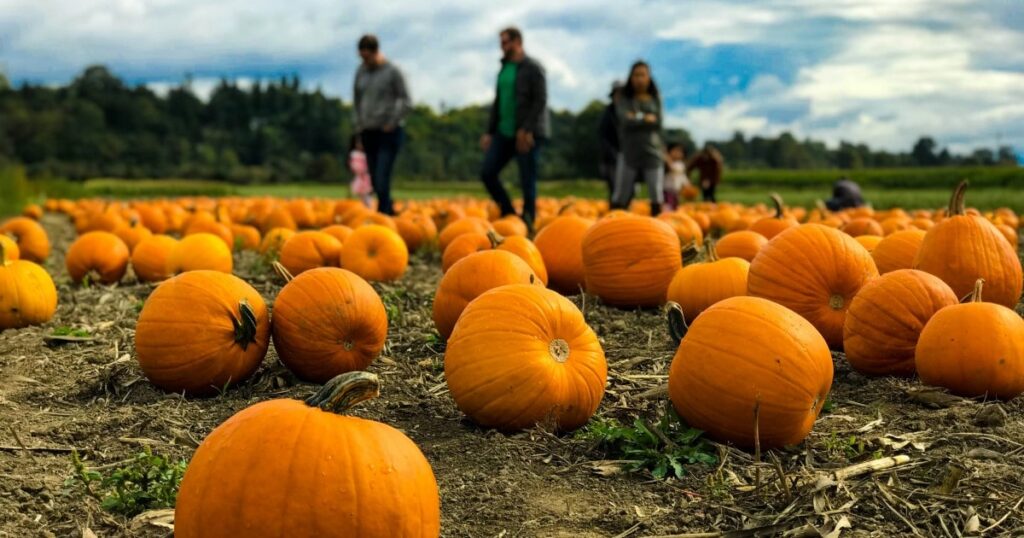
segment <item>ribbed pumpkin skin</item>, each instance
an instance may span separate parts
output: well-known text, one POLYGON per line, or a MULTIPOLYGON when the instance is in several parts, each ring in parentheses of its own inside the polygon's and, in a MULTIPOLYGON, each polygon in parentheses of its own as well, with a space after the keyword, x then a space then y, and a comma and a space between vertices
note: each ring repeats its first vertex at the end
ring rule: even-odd
POLYGON ((605 356, 595 333, 589 328, 578 308, 566 298, 543 287, 526 284, 517 284, 495 288, 479 296, 469 304, 459 319, 445 351, 445 377, 452 396, 460 410, 481 425, 508 431, 520 430, 550 419, 562 431, 572 430, 585 424, 597 409, 603 396, 607 373, 605 356), (558 339, 567 346, 559 349, 558 339))
POLYGON ((26 260, 8 260, 0 260, 0 330, 15 329, 47 322, 52 318, 56 310, 58 298, 56 289, 51 277, 41 266, 26 260))
POLYGON ((674 356, 669 372, 669 394, 676 411, 693 427, 706 431, 711 438, 750 449, 754 446, 754 408, 759 405, 758 422, 761 449, 797 444, 808 435, 827 398, 833 378, 833 365, 827 344, 811 324, 795 313, 775 303, 755 297, 734 297, 722 301, 705 310, 691 325, 674 356))
POLYGON ((915 258, 926 234, 924 230, 914 229, 910 229, 895 232, 884 238, 871 252, 872 257, 880 274, 886 274, 896 270, 913 268, 915 258))
POLYGON ((523 260, 508 252, 492 250, 472 254, 454 264, 442 278, 435 295, 433 307, 433 320, 440 335, 446 339, 450 336, 462 312, 471 301, 488 290, 508 284, 530 284, 531 280, 540 285, 531 269, 523 260))
POLYGON ((17 245, 17 243, 10 237, 0 233, 0 249, 2 249, 3 259, 0 263, 4 261, 10 262, 20 259, 20 250, 17 245))
POLYGON ((266 232, 261 241, 259 250, 261 254, 266 254, 271 253, 276 255, 287 241, 289 239, 297 233, 292 229, 277 227, 266 232))
POLYGON ((151 382, 164 390, 199 395, 215 394, 229 383, 236 384, 251 376, 265 356, 270 340, 270 326, 266 305, 257 291, 239 278, 218 271, 198 270, 184 273, 161 283, 146 301, 137 322, 135 338, 136 354, 142 369, 151 382), (244 298, 252 308, 257 321, 255 339, 244 348, 236 342, 232 319, 240 319, 239 304, 244 298))
POLYGON ((768 241, 765 237, 758 233, 750 231, 740 231, 727 234, 715 243, 716 252, 719 258, 737 257, 751 262, 761 249, 768 241))
POLYGON ((870 376, 912 376, 915 372, 915 350, 919 336, 926 323, 941 309, 958 303, 958 299, 949 286, 935 276, 917 270, 903 269, 888 273, 867 283, 854 298, 847 313, 844 328, 844 348, 847 359, 857 371, 870 376))
POLYGON ((609 305, 623 307, 648 307, 662 305, 665 301, 669 284, 682 264, 678 236, 668 224, 653 218, 645 217, 605 218, 597 223, 583 237, 582 250, 587 292, 598 296, 609 305))
POLYGON ((868 251, 851 237, 832 228, 817 224, 806 224, 783 232, 763 247, 751 264, 748 280, 748 293, 753 296, 765 298, 787 307, 811 322, 833 348, 841 348, 845 315, 851 301, 865 283, 879 274, 868 251))
POLYGON ((303 272, 318 267, 338 267, 340 263, 340 254, 343 244, 330 234, 320 231, 303 231, 297 233, 286 241, 281 248, 279 257, 280 263, 286 267, 291 274, 297 276, 303 272))
POLYGON ((296 400, 281 399, 258 403, 230 417, 205 439, 191 459, 180 488, 175 509, 175 536, 181 538, 211 538, 234 537, 259 538, 379 538, 408 537, 437 538, 440 525, 439 496, 433 470, 416 445, 400 431, 379 422, 325 412, 296 400))
POLYGON ((365 225, 356 229, 343 246, 340 257, 342 267, 371 282, 388 282, 397 280, 403 276, 408 266, 409 253, 405 243, 396 231, 381 225, 365 225))
POLYGON ((524 236, 517 236, 507 236, 502 238, 496 249, 512 253, 527 263, 533 271, 542 284, 547 285, 549 280, 549 276, 542 255, 534 243, 524 236))
POLYGON ((439 245, 442 252, 446 250, 448 245, 457 237, 465 233, 476 232, 485 234, 493 229, 492 225, 485 219, 478 217, 464 217, 449 224, 442 229, 439 235, 439 245))
POLYGON ((685 266, 679 270, 671 282, 667 294, 668 300, 678 303, 683 310, 686 320, 691 321, 713 304, 730 297, 747 295, 747 282, 750 264, 745 260, 733 257, 685 266))
POLYGON ((377 357, 384 345, 387 333, 387 314, 383 303, 374 289, 364 280, 350 271, 336 268, 316 268, 304 272, 285 285, 275 299, 272 324, 273 341, 281 362, 301 379, 317 383, 323 383, 344 372, 364 369, 377 357))
POLYGON ((71 245, 66 253, 65 264, 72 281, 77 283, 82 281, 87 274, 94 271, 98 276, 98 281, 104 284, 118 283, 126 271, 130 256, 129 248, 120 238, 112 233, 103 231, 93 231, 78 237, 71 245))
POLYGON ((447 272, 453 264, 471 254, 488 250, 492 248, 491 240, 483 233, 475 232, 471 232, 460 235, 452 240, 443 253, 442 258, 442 271, 447 272))
POLYGON ((231 273, 233 269, 233 260, 231 250, 222 239, 212 234, 202 232, 185 236, 177 243, 172 251, 168 261, 168 267, 173 274, 199 270, 211 270, 226 273, 231 273))
POLYGON ((0 233, 7 234, 15 238, 20 251, 20 259, 36 262, 41 264, 48 258, 51 248, 50 242, 47 234, 41 225, 32 219, 25 217, 16 217, 6 220, 0 227, 0 233))
POLYGON ((435 223, 428 215, 420 213, 406 213, 395 219, 395 223, 402 238, 410 252, 414 252, 424 246, 432 243, 437 240, 437 229, 435 223))
POLYGON ((994 225, 981 217, 970 215, 956 215, 947 218, 928 230, 915 259, 914 268, 933 274, 947 283, 959 297, 963 297, 972 291, 975 281, 979 278, 985 279, 983 299, 1013 309, 1018 304, 1024 284, 1021 263, 1016 251, 994 225))
POLYGON ((548 273, 548 283, 551 289, 567 295, 579 293, 581 287, 585 285, 585 279, 582 254, 582 243, 584 235, 595 222, 576 216, 559 216, 541 230, 536 236, 534 242, 541 255, 548 273))
POLYGON ((165 235, 154 235, 138 243, 132 254, 131 261, 133 269, 138 279, 145 282, 154 282, 164 280, 174 275, 169 268, 170 256, 178 242, 175 238, 165 235))
POLYGON ((938 312, 927 324, 921 334, 915 354, 917 371, 923 383, 946 388, 955 394, 972 397, 985 395, 1005 400, 1012 399, 1024 390, 1024 320, 1012 310, 1000 305, 982 302, 974 302, 951 306, 938 312))

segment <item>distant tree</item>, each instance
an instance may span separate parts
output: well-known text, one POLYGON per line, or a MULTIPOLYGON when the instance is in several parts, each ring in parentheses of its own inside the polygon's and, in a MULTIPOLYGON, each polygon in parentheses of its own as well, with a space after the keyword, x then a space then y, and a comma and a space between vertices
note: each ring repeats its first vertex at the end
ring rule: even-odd
POLYGON ((998 148, 996 160, 996 164, 1001 165, 1018 165, 1018 159, 1012 147, 1004 145, 998 148))
POLYGON ((933 166, 937 163, 937 158, 935 154, 936 143, 934 139, 927 136, 920 138, 914 145, 911 154, 915 162, 919 166, 933 166))

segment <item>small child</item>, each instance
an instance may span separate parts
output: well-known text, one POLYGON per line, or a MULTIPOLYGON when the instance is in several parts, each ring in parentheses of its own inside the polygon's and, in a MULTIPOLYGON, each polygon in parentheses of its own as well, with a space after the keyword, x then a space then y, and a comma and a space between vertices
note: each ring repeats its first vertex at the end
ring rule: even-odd
POLYGON ((373 190, 366 155, 362 148, 362 145, 357 135, 353 135, 350 142, 350 149, 348 165, 353 177, 350 185, 350 189, 353 195, 357 196, 365 207, 372 209, 372 196, 373 190))
POLYGON ((664 196, 666 209, 670 211, 677 209, 679 201, 679 195, 681 191, 690 185, 690 183, 685 171, 685 152, 683 146, 678 143, 673 143, 668 146, 666 162, 666 173, 664 189, 664 196))

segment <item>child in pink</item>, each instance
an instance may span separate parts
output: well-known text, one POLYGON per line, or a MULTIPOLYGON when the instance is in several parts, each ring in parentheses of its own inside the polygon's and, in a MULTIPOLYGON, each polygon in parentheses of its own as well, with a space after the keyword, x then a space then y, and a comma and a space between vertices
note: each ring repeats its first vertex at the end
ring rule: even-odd
POLYGON ((367 158, 357 137, 353 135, 350 147, 349 160, 348 165, 353 176, 350 186, 351 193, 358 197, 366 208, 372 208, 372 187, 371 178, 368 169, 367 158))

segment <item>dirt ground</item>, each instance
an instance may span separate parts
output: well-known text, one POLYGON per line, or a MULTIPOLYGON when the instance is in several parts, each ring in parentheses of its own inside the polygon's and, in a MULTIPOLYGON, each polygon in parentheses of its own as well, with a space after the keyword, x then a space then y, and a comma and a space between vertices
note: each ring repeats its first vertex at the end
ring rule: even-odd
MULTIPOLYGON (((924 389, 917 380, 869 379, 854 372, 838 353, 831 409, 820 417, 809 439, 796 448, 763 454, 760 463, 743 451, 719 445, 719 464, 689 466, 683 479, 659 480, 644 474, 618 472, 590 442, 537 429, 511 436, 481 429, 463 419, 444 387, 442 351, 432 339, 431 300, 440 272, 436 259, 417 257, 400 284, 376 287, 396 310, 384 354, 369 368, 382 378, 382 396, 354 413, 396 426, 417 442, 433 466, 441 488, 443 537, 645 537, 701 533, 705 536, 899 536, 1024 535, 1024 420, 1024 398, 1005 404, 964 400, 924 389), (859 462, 897 455, 910 457, 902 466, 829 484, 829 473, 859 462)), ((143 377, 133 356, 133 331, 140 304, 154 288, 128 276, 120 286, 80 288, 69 286, 62 258, 74 232, 63 217, 48 216, 43 220, 56 246, 47 266, 59 285, 60 303, 56 317, 45 326, 0 333, 0 537, 59 536, 170 536, 168 528, 105 513, 94 500, 64 487, 71 472, 70 448, 77 449, 90 467, 114 467, 149 445, 158 454, 187 459, 207 433, 237 411, 264 399, 308 396, 316 387, 298 381, 279 364, 273 347, 254 378, 214 399, 187 399, 155 389, 143 377), (87 329, 96 340, 49 347, 41 338, 61 326, 87 329)), ((635 417, 657 417, 668 401, 662 390, 674 350, 660 312, 614 310, 598 305, 593 298, 574 297, 603 342, 609 363, 609 385, 598 414, 631 423, 635 417)), ((255 285, 270 304, 280 287, 276 279, 250 256, 236 262, 236 273, 255 285)))

